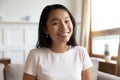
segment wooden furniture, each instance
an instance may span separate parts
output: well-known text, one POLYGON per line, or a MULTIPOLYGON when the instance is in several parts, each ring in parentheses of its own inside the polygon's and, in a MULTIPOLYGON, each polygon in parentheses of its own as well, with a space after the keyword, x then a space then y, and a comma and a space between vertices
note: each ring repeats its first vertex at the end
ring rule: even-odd
POLYGON ((117 65, 113 63, 109 63, 100 61, 99 64, 99 71, 105 72, 110 74, 115 75, 116 66, 117 65))
POLYGON ((0 63, 3 63, 5 66, 11 63, 11 60, 10 59, 2 58, 1 60, 0 58, 0 63))
POLYGON ((116 71, 116 75, 119 76, 120 76, 120 37, 119 40, 119 46, 118 53, 117 62, 116 71))

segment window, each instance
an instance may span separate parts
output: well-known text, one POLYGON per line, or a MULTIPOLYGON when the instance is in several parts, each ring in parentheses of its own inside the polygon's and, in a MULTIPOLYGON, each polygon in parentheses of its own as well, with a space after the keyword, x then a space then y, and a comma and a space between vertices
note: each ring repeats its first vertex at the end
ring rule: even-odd
POLYGON ((120 37, 120 10, 119 11, 120 5, 119 6, 120 0, 92 0, 91 3, 91 48, 92 46, 91 50, 92 56, 101 57, 103 57, 104 53, 104 48, 106 44, 108 44, 110 53, 114 60, 118 56, 118 52, 120 37))

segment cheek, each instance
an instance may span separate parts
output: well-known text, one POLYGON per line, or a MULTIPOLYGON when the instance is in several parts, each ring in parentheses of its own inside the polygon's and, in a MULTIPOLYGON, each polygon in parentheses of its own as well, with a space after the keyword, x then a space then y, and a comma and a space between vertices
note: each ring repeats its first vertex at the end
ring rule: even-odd
POLYGON ((53 27, 49 24, 47 24, 47 30, 48 34, 51 34, 52 30, 51 28, 53 27))
POLYGON ((51 36, 55 35, 57 31, 55 30, 57 29, 51 28, 48 29, 48 34, 51 36))
POLYGON ((73 29, 73 24, 70 28, 71 32, 71 36, 72 35, 74 30, 73 29))
POLYGON ((71 31, 72 33, 73 31, 73 25, 71 23, 69 28, 71 31))

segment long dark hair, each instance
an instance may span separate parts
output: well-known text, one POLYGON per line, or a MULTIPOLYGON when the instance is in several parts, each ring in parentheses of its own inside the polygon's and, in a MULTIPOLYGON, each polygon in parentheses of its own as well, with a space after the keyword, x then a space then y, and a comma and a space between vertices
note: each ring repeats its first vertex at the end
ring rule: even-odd
POLYGON ((72 34, 70 39, 67 43, 67 45, 76 46, 77 44, 75 38, 75 29, 76 25, 74 17, 72 15, 66 7, 60 4, 52 4, 54 5, 49 5, 44 8, 41 14, 40 20, 39 23, 38 36, 38 40, 36 46, 36 48, 45 47, 49 48, 51 46, 52 42, 50 36, 46 37, 45 28, 46 30, 46 25, 50 12, 56 9, 63 9, 68 12, 69 15, 73 25, 73 34, 72 34))

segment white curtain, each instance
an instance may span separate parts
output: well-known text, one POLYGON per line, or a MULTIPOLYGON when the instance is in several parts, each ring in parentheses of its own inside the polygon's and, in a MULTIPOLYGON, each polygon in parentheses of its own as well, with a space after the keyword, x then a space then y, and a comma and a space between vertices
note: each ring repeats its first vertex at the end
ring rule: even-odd
POLYGON ((90 26, 90 0, 82 0, 82 13, 81 26, 81 34, 80 41, 80 45, 86 47, 89 51, 88 47, 89 49, 89 40, 90 26))
POLYGON ((119 39, 119 44, 118 53, 117 62, 116 71, 116 75, 119 76, 120 76, 120 36, 119 39))

